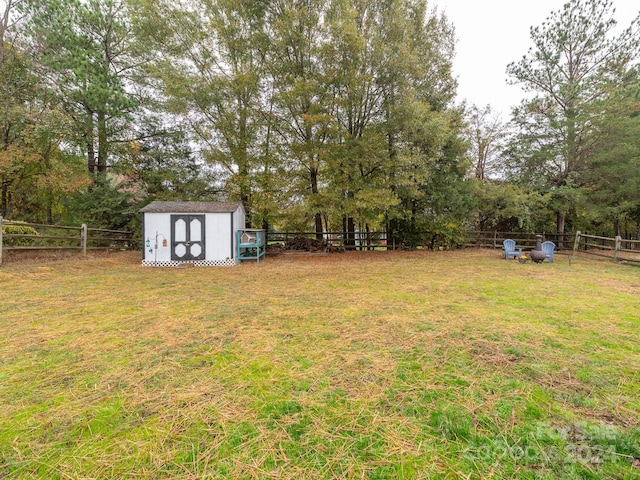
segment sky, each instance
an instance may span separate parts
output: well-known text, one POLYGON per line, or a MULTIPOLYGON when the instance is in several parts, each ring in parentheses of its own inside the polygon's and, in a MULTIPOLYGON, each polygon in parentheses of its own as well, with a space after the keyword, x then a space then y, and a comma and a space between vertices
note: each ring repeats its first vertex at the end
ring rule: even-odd
MULTIPOLYGON (((567 0, 432 0, 432 5, 444 12, 455 27, 457 40, 454 72, 458 79, 458 101, 465 99, 470 103, 483 107, 488 104, 506 120, 509 116, 511 107, 517 105, 525 97, 521 87, 507 85, 506 66, 511 62, 520 60, 532 45, 529 33, 531 26, 538 26, 548 17, 551 12, 560 10, 567 0)), ((639 0, 612 0, 616 11, 615 17, 619 26, 628 27, 640 10, 639 0)))

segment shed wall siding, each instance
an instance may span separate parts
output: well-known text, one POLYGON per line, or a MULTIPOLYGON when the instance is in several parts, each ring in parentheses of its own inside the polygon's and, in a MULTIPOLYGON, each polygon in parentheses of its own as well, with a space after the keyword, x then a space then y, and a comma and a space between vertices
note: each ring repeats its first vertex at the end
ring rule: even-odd
MULTIPOLYGON (((163 213, 144 213, 145 224, 144 228, 145 232, 145 250, 144 260, 162 262, 171 261, 171 214, 163 213), (162 247, 162 241, 165 237, 167 241, 167 247, 162 247), (158 235, 158 250, 155 249, 156 237, 156 231, 158 235), (146 246, 148 238, 151 247, 146 246), (150 248, 154 251, 149 252, 150 248)), ((232 245, 230 231, 231 227, 230 223, 231 217, 227 212, 219 214, 205 214, 206 243, 205 252, 205 260, 225 260, 231 257, 231 251, 232 245)))
POLYGON ((144 242, 144 260, 149 261, 156 261, 160 262, 171 261, 171 234, 170 215, 162 213, 144 213, 144 229, 145 235, 144 242), (155 249, 156 237, 156 232, 158 235, 158 250, 155 249), (167 239, 167 247, 162 247, 163 239, 167 239), (149 239, 150 247, 146 246, 149 239), (154 251, 149 252, 150 248, 154 251))
POLYGON ((229 232, 231 228, 230 221, 230 215, 227 213, 222 213, 218 214, 206 214, 206 239, 207 243, 206 260, 224 260, 231 257, 231 241, 229 232))

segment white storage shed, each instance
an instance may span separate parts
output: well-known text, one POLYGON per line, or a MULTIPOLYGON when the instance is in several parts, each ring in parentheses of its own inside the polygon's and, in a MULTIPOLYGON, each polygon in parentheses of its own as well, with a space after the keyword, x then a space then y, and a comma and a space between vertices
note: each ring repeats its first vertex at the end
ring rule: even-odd
POLYGON ((245 210, 240 202, 231 202, 154 201, 140 210, 142 214, 143 251, 142 262, 143 266, 178 266, 182 264, 192 264, 198 266, 230 266, 237 264, 237 239, 236 230, 245 228, 245 210))

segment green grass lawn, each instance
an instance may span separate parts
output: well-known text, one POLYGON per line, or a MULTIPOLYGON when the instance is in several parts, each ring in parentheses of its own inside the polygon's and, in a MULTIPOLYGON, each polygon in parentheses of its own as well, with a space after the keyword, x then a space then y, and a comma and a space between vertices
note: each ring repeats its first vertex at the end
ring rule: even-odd
POLYGON ((68 478, 313 479, 335 478, 398 479, 429 478, 640 478, 640 269, 602 261, 558 256, 554 264, 533 265, 501 260, 499 251, 467 250, 456 252, 381 252, 334 254, 327 257, 279 257, 231 268, 142 268, 139 253, 41 263, 9 263, 0 268, 0 478, 68 478))

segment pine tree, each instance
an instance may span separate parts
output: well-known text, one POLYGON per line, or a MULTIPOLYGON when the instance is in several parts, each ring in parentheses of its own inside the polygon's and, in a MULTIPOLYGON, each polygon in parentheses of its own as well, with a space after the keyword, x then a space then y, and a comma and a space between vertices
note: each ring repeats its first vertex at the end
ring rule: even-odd
POLYGON ((117 140, 124 136, 129 136, 127 115, 136 109, 138 103, 133 91, 127 88, 127 80, 136 66, 134 40, 128 21, 127 6, 120 0, 91 0, 84 2, 77 0, 30 0, 29 7, 32 24, 32 33, 39 49, 39 57, 56 93, 62 101, 65 110, 75 122, 76 143, 83 149, 87 159, 88 171, 92 174, 105 174, 111 164, 117 140))
POLYGON ((598 131, 596 119, 602 113, 593 108, 594 102, 601 102, 619 87, 626 71, 638 55, 640 16, 618 35, 614 33, 616 22, 613 16, 614 11, 611 0, 571 0, 559 11, 553 12, 541 26, 531 28, 531 39, 534 45, 521 60, 510 64, 507 69, 513 83, 522 84, 524 91, 534 93, 533 97, 524 101, 514 112, 514 122, 519 131, 512 148, 513 160, 518 166, 519 173, 524 181, 551 192, 557 215, 556 227, 559 234, 565 233, 565 216, 575 210, 579 190, 584 184, 581 176, 595 147, 602 139, 602 132, 598 131))

